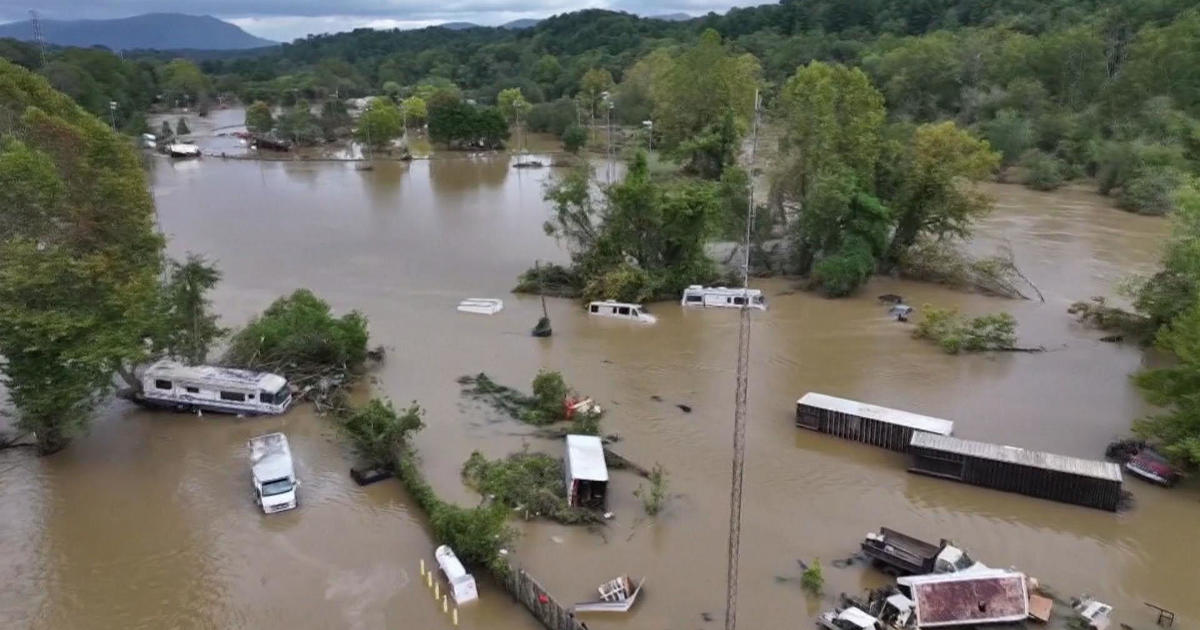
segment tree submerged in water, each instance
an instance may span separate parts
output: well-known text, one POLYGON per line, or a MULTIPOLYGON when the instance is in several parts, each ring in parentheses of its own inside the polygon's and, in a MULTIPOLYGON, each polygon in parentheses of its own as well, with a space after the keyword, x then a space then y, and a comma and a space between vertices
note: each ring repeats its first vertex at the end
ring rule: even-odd
POLYGON ((544 226, 547 233, 565 243, 572 254, 571 268, 549 266, 526 272, 521 278, 520 289, 582 296, 584 300, 609 299, 631 302, 678 296, 687 285, 712 281, 717 277, 715 265, 705 252, 705 243, 716 232, 720 205, 715 182, 685 181, 658 182, 650 176, 645 152, 637 151, 623 181, 603 187, 598 198, 593 197, 594 182, 590 168, 585 165, 573 170, 547 188, 546 199, 553 204, 552 218, 544 226))
POLYGON ((361 458, 373 466, 392 466, 397 450, 407 446, 410 436, 424 427, 422 419, 424 412, 415 401, 399 414, 388 399, 373 398, 364 406, 350 411, 337 420, 338 428, 361 458))
POLYGON ((600 523, 604 520, 594 511, 568 506, 564 478, 564 465, 562 460, 542 453, 518 452, 498 460, 488 460, 476 450, 463 466, 462 475, 467 484, 485 496, 491 497, 517 511, 524 519, 547 518, 567 525, 600 523))
POLYGON ((666 502, 668 485, 667 474, 662 465, 656 464, 651 470, 648 478, 650 483, 648 487, 640 485, 634 492, 635 496, 641 499, 646 514, 652 517, 658 515, 666 502))
POLYGON ((1010 314, 1003 312, 980 316, 968 319, 953 308, 943 309, 925 305, 923 309, 923 318, 913 333, 913 337, 931 340, 949 354, 1003 350, 1015 350, 1015 335, 1016 321, 1010 314))

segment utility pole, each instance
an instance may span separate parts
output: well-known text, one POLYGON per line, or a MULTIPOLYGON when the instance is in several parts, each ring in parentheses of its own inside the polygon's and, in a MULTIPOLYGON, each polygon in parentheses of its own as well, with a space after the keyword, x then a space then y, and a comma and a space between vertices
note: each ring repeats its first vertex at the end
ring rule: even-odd
POLYGON ((29 13, 31 17, 32 26, 34 37, 39 46, 42 66, 46 66, 45 41, 38 12, 31 9, 29 13))
POLYGON ((110 113, 110 117, 114 131, 116 131, 117 127, 115 119, 115 112, 118 105, 116 101, 110 101, 109 105, 110 113))
POLYGON ((748 381, 750 334, 750 314, 748 288, 748 279, 752 226, 754 217, 753 176, 756 153, 760 100, 758 90, 755 90, 753 130, 749 170, 751 180, 749 185, 744 261, 742 272, 743 288, 743 300, 739 314, 739 334, 735 397, 732 470, 731 479, 729 532, 727 566, 727 592, 725 630, 735 630, 740 548, 740 534, 744 469, 746 417, 748 402, 748 381))

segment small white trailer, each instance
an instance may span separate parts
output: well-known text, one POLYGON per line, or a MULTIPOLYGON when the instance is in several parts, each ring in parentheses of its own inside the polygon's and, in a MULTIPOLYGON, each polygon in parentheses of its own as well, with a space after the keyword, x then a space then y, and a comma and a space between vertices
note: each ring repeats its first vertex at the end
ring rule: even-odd
POLYGON ((700 285, 691 285, 684 290, 681 300, 681 306, 700 307, 738 308, 745 307, 760 310, 766 310, 767 306, 762 291, 758 289, 749 289, 718 287, 704 287, 700 285))
POLYGON ((286 411, 292 400, 290 388, 285 378, 275 374, 214 366, 188 366, 169 360, 162 360, 146 368, 141 378, 143 388, 138 401, 147 405, 175 409, 181 411, 212 411, 245 415, 280 414, 286 411))
POLYGON ((249 440, 248 445, 250 452, 252 479, 256 503, 268 514, 292 509, 297 506, 297 489, 300 483, 296 478, 287 438, 284 434, 276 432, 255 437, 249 440))
POLYGON ((598 436, 584 435, 566 435, 565 481, 569 506, 602 510, 606 509, 608 474, 602 441, 598 436))

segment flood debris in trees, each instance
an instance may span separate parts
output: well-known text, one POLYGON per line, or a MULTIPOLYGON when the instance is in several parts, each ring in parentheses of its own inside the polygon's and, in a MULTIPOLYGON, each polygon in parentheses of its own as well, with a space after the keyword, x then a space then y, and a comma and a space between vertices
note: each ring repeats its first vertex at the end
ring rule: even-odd
POLYGON ((564 482, 565 473, 563 460, 543 453, 519 452, 498 460, 489 460, 476 450, 463 465, 462 476, 467 485, 484 495, 507 506, 525 520, 544 518, 568 525, 599 524, 605 522, 601 511, 569 506, 564 482))
POLYGON ((363 374, 368 354, 367 319, 356 310, 336 318, 328 304, 306 289, 299 289, 289 296, 277 299, 260 315, 231 337, 229 347, 221 360, 222 364, 284 375, 297 390, 296 399, 308 399, 314 402, 319 412, 338 411, 346 406, 343 390, 363 374))
POLYGON ((1046 302, 1040 290, 1017 266, 1011 248, 1006 244, 999 247, 996 254, 982 258, 974 258, 962 251, 954 242, 923 239, 904 252, 899 259, 898 270, 902 277, 942 284, 960 289, 977 291, 984 294, 1019 299, 1035 299, 1025 292, 1030 291, 1040 302, 1046 302))
POLYGON ((602 409, 590 399, 574 394, 566 384, 559 372, 542 370, 534 378, 532 384, 533 395, 528 395, 513 388, 496 383, 484 373, 463 376, 456 380, 463 387, 462 394, 486 403, 509 417, 534 426, 544 426, 566 421, 572 421, 572 432, 593 435, 599 435, 602 409))
POLYGON ((1127 337, 1143 342, 1149 341, 1156 327, 1150 318, 1108 304, 1106 298, 1096 295, 1087 301, 1078 301, 1071 304, 1067 310, 1080 324, 1103 331, 1117 333, 1103 337, 1101 341, 1120 341, 1127 337))

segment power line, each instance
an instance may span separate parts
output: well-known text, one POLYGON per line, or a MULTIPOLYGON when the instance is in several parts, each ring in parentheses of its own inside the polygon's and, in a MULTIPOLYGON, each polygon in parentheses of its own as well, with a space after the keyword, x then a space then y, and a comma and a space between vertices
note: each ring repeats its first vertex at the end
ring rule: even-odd
POLYGON ((740 537, 745 448, 746 414, 748 402, 748 380, 750 337, 750 302, 748 288, 752 229, 755 211, 753 174, 756 156, 760 102, 759 93, 755 90, 752 140, 750 157, 748 202, 742 274, 743 286, 743 300, 739 314, 739 332, 735 400, 728 551, 727 564, 727 593, 725 630, 735 630, 736 626, 740 545, 740 537))

